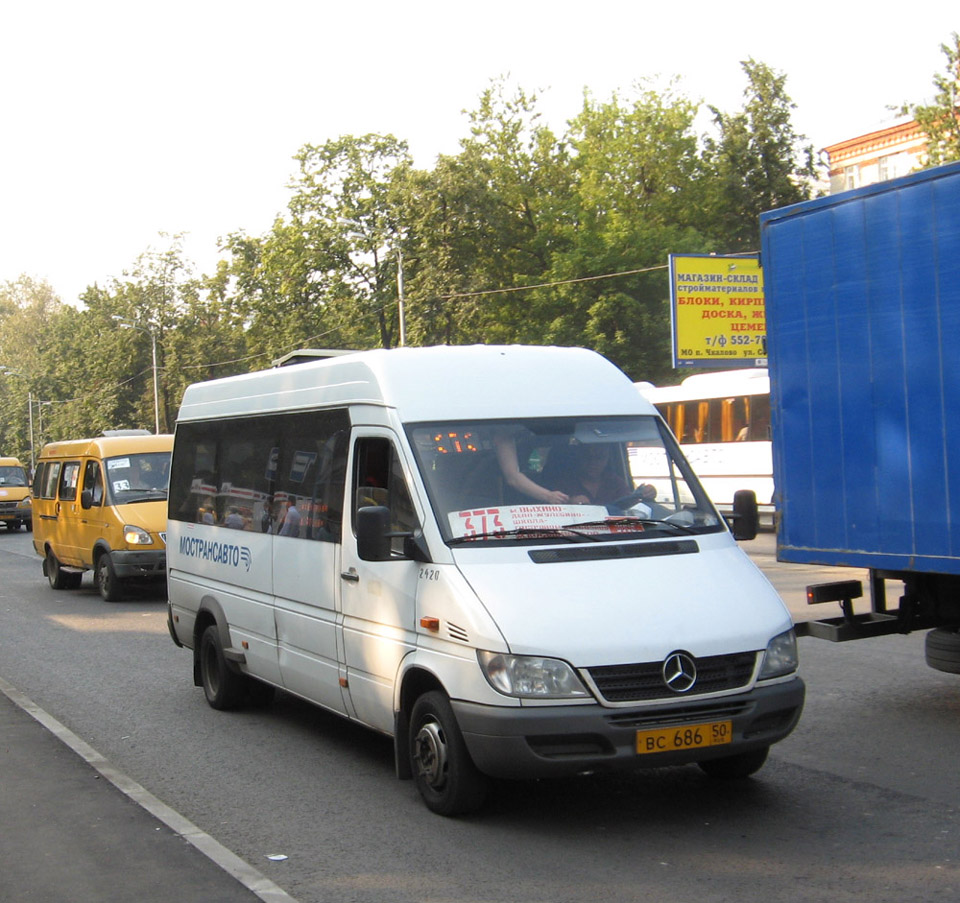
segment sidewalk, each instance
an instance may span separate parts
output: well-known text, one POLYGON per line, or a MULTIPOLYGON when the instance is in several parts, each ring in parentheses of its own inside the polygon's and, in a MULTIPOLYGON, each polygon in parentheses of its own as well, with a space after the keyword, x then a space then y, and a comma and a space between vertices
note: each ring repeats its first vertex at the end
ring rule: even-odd
MULTIPOLYGON (((115 901, 146 903, 184 903, 200 899, 208 903, 252 903, 257 900, 292 901, 286 894, 130 780, 118 780, 125 793, 112 783, 117 773, 101 758, 94 768, 96 753, 70 734, 81 747, 81 755, 28 713, 31 704, 0 680, 0 902, 9 903, 69 901, 73 903, 109 903, 115 901), (160 818, 135 801, 139 793, 160 818)), ((55 729, 63 728, 47 716, 55 729)))

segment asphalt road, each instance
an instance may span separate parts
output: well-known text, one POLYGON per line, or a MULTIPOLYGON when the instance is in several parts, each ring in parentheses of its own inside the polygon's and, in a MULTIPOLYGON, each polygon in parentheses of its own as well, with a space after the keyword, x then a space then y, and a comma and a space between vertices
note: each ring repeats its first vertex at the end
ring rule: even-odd
MULTIPOLYGON (((773 749, 766 767, 751 781, 735 784, 712 783, 694 767, 636 774, 500 785, 485 811, 465 819, 442 819, 426 811, 411 783, 395 781, 390 741, 282 695, 272 707, 236 713, 214 712, 192 684, 189 653, 174 646, 166 633, 163 596, 147 593, 131 601, 108 606, 86 581, 79 591, 52 592, 43 579, 27 533, 0 535, 0 675, 148 790, 301 901, 524 903, 603 900, 717 903, 721 901, 955 901, 960 898, 960 677, 936 673, 923 664, 923 634, 836 645, 809 638, 801 639, 801 667, 808 686, 807 708, 796 732, 773 749)), ((811 616, 801 595, 805 584, 838 577, 800 566, 775 564, 770 535, 744 545, 800 618, 811 616)))

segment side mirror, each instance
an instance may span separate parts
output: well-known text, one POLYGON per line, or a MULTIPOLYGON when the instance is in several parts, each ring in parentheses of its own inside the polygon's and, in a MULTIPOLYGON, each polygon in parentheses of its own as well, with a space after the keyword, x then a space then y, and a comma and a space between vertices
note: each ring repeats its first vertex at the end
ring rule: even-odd
POLYGON ((733 508, 731 528, 735 539, 742 541, 755 539, 758 532, 759 517, 756 496, 754 490, 739 490, 734 493, 733 508))
POLYGON ((362 560, 371 561, 380 561, 389 560, 391 556, 390 527, 390 512, 388 508, 381 506, 369 506, 358 509, 356 527, 358 555, 362 560))
POLYGON ((81 508, 85 510, 93 507, 93 501, 92 490, 88 489, 84 489, 81 493, 81 508))

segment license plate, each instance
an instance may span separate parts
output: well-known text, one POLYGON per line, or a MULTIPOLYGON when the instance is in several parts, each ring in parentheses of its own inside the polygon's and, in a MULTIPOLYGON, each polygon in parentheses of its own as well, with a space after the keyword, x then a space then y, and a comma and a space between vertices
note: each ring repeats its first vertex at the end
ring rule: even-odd
POLYGON ((732 743, 732 721, 719 721, 717 722, 677 726, 669 728, 638 731, 636 737, 636 751, 638 755, 704 748, 732 743))

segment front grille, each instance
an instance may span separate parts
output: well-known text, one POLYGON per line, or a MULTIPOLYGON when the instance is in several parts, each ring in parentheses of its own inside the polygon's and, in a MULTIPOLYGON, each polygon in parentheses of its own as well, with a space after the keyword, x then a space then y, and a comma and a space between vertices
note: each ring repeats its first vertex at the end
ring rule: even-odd
POLYGON ((663 661, 589 668, 588 673, 604 699, 609 702, 632 702, 695 696, 735 689, 746 686, 752 678, 756 662, 756 651, 733 654, 696 658, 697 679, 693 687, 684 694, 675 693, 665 684, 662 673, 663 661))
POLYGON ((0 503, 0 514, 12 514, 16 513, 17 505, 17 501, 5 501, 0 503))

